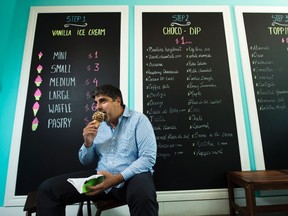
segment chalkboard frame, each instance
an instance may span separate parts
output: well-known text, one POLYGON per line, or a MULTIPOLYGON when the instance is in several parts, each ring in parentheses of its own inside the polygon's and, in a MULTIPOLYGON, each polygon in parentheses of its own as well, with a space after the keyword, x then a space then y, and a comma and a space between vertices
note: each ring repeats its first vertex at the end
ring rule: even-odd
MULTIPOLYGON (((37 15, 43 13, 107 13, 114 12, 121 13, 120 36, 120 87, 122 91, 124 101, 128 104, 128 6, 122 6, 116 5, 118 6, 54 6, 32 7, 30 9, 29 19, 27 29, 25 45, 22 63, 19 87, 16 107, 25 107, 27 96, 29 76, 32 56, 34 36, 37 24, 37 15)), ((15 196, 17 174, 19 157, 20 151, 22 130, 24 118, 24 113, 25 109, 16 109, 12 137, 6 185, 6 191, 5 195, 4 206, 23 206, 25 202, 26 196, 15 196)))
MULTIPOLYGON (((135 101, 135 109, 143 112, 143 68, 142 66, 143 62, 142 57, 143 50, 142 43, 143 45, 142 36, 142 13, 147 12, 154 12, 158 13, 165 12, 179 13, 184 12, 222 12, 226 35, 226 41, 227 45, 232 88, 233 92, 234 106, 237 128, 242 170, 250 170, 250 162, 246 137, 246 133, 243 114, 241 96, 237 70, 236 58, 234 50, 234 46, 230 10, 228 6, 135 6, 135 72, 135 86, 137 86, 134 93, 138 96, 135 101)), ((204 189, 202 190, 197 190, 165 191, 158 192, 158 201, 197 200, 227 198, 227 189, 204 189)))
POLYGON ((250 121, 252 138, 253 145, 256 170, 264 170, 266 169, 265 165, 265 161, 263 149, 261 133, 257 108, 255 95, 254 94, 254 90, 252 74, 252 70, 250 64, 250 60, 248 48, 247 43, 248 45, 246 34, 244 19, 244 13, 260 13, 258 14, 265 13, 287 13, 287 7, 282 7, 273 6, 275 7, 267 6, 235 6, 235 14, 239 41, 241 57, 244 78, 248 108, 249 117, 250 121))

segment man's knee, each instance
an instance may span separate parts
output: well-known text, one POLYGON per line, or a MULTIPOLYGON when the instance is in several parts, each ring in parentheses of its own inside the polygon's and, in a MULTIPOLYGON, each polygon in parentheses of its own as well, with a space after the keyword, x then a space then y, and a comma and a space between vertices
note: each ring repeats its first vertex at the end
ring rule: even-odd
POLYGON ((153 177, 150 173, 143 173, 135 175, 131 180, 130 180, 128 185, 129 189, 128 190, 129 195, 135 198, 137 197, 139 199, 155 199, 156 193, 154 184, 153 177))
POLYGON ((131 215, 151 215, 155 216, 158 215, 158 208, 159 208, 157 200, 155 187, 154 185, 153 176, 149 173, 141 173, 143 174, 136 175, 132 178, 131 179, 127 186, 127 200, 131 215))
POLYGON ((38 197, 39 196, 49 196, 54 195, 55 191, 57 193, 58 190, 57 187, 59 188, 59 187, 56 183, 55 177, 51 177, 53 178, 49 178, 43 181, 39 186, 37 190, 38 197))
POLYGON ((50 185, 50 181, 46 180, 42 182, 39 186, 37 190, 38 195, 39 194, 44 193, 47 191, 49 191, 50 185))

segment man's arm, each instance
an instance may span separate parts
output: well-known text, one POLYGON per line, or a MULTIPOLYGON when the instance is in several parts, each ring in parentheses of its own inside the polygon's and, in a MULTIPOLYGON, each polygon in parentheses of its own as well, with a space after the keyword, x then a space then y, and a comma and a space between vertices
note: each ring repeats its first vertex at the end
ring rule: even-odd
POLYGON ((95 156, 95 152, 92 146, 93 145, 93 141, 97 134, 99 125, 96 128, 95 123, 95 121, 91 121, 83 130, 83 136, 84 142, 78 153, 78 156, 81 163, 85 165, 90 163, 94 161, 95 156))
POLYGON ((121 172, 121 174, 125 180, 127 180, 136 174, 154 170, 153 169, 153 167, 156 161, 157 150, 157 146, 156 139, 152 125, 147 117, 143 114, 144 115, 139 118, 139 121, 137 125, 135 133, 138 151, 138 159, 134 161, 131 165, 121 172))

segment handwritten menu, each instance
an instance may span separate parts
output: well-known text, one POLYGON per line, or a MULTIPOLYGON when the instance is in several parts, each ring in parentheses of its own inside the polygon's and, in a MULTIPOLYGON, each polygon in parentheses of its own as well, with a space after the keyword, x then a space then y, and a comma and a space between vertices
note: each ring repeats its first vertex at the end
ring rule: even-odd
POLYGON ((245 27, 247 42, 246 46, 249 54, 249 60, 251 71, 246 71, 246 73, 250 73, 252 80, 254 92, 248 92, 249 96, 254 95, 257 108, 256 115, 258 115, 259 121, 254 121, 253 124, 259 124, 265 165, 265 169, 275 169, 288 168, 287 154, 288 148, 286 144, 288 140, 288 132, 287 128, 288 122, 288 111, 287 107, 288 97, 288 76, 287 72, 288 68, 288 64, 287 60, 288 54, 288 13, 267 12, 267 13, 259 13, 255 12, 243 13, 243 18, 245 27))
POLYGON ((157 190, 179 190, 213 188, 220 188, 225 187, 225 173, 229 170, 237 170, 241 169, 234 109, 231 82, 223 17, 222 12, 158 12, 146 12, 142 14, 143 30, 143 111, 151 119, 156 135, 158 148, 157 161, 155 168, 155 181, 157 190))
MULTIPOLYGON (((24 195, 28 192, 36 190, 39 184, 46 178, 59 174, 83 169, 78 159, 78 151, 83 142, 82 130, 90 120, 95 108, 91 93, 96 86, 108 83, 119 86, 120 78, 120 34, 121 12, 103 12, 93 13, 38 13, 31 63, 30 75, 28 87, 26 106, 16 108, 25 110, 20 152, 16 188, 16 195, 24 195)), ((85 168, 95 168, 96 162, 90 166, 85 168)))

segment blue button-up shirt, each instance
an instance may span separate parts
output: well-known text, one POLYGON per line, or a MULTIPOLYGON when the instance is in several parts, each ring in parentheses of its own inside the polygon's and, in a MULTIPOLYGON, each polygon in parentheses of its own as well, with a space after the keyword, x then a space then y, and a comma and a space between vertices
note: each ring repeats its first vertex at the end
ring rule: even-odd
MULTIPOLYGON (((153 167, 156 161, 156 157, 157 149, 156 140, 153 128, 147 116, 139 112, 130 110, 126 106, 123 114, 120 118, 117 126, 114 130, 107 122, 103 122, 99 125, 97 136, 95 137, 92 147, 86 148, 83 144, 79 151, 79 159, 82 164, 90 164, 98 154, 99 157, 98 167, 95 169, 101 171, 107 171, 115 175, 121 173, 125 181, 137 174, 148 171, 153 173, 153 167)), ((118 187, 123 185, 121 183, 118 187)))

